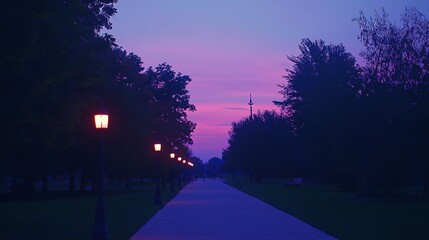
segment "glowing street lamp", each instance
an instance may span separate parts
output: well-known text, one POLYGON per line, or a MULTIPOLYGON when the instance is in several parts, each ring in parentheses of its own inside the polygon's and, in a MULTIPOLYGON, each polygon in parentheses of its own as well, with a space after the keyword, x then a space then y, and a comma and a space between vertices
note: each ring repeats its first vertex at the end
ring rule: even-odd
POLYGON ((101 136, 100 145, 100 156, 97 163, 98 167, 97 178, 97 201, 96 210, 93 229, 91 239, 94 240, 108 240, 108 233, 105 214, 104 195, 103 197, 104 185, 103 181, 104 179, 105 144, 104 137, 104 132, 108 127, 109 116, 105 108, 103 106, 99 112, 94 115, 95 128, 99 131, 101 136))
POLYGON ((175 158, 175 153, 170 153, 170 158, 173 159, 175 158))
POLYGON ((156 157, 157 159, 157 174, 156 185, 155 194, 154 203, 158 205, 162 205, 162 201, 160 185, 160 165, 161 157, 159 153, 161 152, 162 145, 159 143, 155 143, 154 145, 154 149, 156 153, 158 153, 156 157))
POLYGON ((181 162, 182 160, 182 158, 180 157, 178 157, 178 161, 181 162))
POLYGON ((162 147, 163 146, 159 143, 155 143, 157 144, 154 144, 154 149, 156 152, 160 152, 162 147))
POLYGON ((94 117, 95 125, 96 129, 107 129, 108 127, 109 117, 110 116, 105 113, 98 113, 100 114, 95 114, 94 117))
MULTIPOLYGON (((193 163, 188 161, 187 164, 191 167, 195 166, 194 165, 193 163)), ((195 174, 190 174, 192 175, 191 179, 193 180, 191 181, 195 181, 196 179, 194 175, 195 174)))
POLYGON ((185 163, 188 161, 184 160, 182 162, 183 164, 187 164, 185 163))

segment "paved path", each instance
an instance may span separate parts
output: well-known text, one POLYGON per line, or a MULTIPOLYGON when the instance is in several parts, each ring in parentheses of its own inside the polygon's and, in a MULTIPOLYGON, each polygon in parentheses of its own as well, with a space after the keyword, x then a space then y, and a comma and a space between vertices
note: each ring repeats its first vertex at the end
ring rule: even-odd
POLYGON ((209 240, 213 239, 226 240, 262 240, 266 239, 304 240, 331 240, 335 238, 265 203, 239 191, 223 183, 219 180, 206 180, 205 182, 199 181, 189 184, 171 201, 131 238, 131 240, 209 240))

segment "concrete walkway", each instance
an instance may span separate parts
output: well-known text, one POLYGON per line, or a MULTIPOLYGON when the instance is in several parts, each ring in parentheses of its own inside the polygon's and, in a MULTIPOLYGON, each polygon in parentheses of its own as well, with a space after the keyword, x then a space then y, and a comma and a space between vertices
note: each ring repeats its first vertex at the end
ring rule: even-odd
POLYGON ((189 184, 171 201, 131 238, 131 240, 204 240, 214 239, 223 240, 263 240, 267 239, 308 240, 318 239, 331 240, 335 238, 265 203, 239 191, 225 184, 219 180, 206 180, 205 182, 199 181, 189 184))

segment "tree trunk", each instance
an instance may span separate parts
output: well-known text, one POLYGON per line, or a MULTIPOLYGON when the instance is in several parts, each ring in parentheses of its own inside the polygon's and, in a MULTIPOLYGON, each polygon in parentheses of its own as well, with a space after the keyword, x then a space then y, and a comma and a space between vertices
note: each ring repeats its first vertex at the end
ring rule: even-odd
POLYGON ((70 192, 74 192, 75 188, 75 177, 72 171, 71 171, 69 175, 69 190, 70 192))
POLYGON ((422 190, 422 195, 425 197, 429 197, 429 168, 427 167, 426 166, 423 173, 422 190))
POLYGON ((260 174, 257 174, 255 177, 255 183, 261 183, 262 182, 262 178, 260 174))
POLYGON ((166 184, 165 177, 162 177, 162 190, 165 190, 166 188, 166 184))
POLYGON ((33 174, 29 174, 24 177, 24 192, 28 194, 34 192, 34 188, 35 178, 33 174))
POLYGON ((42 191, 43 193, 47 193, 48 191, 48 177, 46 173, 43 173, 42 176, 42 191))
POLYGON ((81 172, 80 183, 80 192, 84 192, 85 190, 85 179, 83 171, 81 172))
POLYGON ((91 177, 90 181, 91 185, 91 191, 94 192, 96 191, 96 181, 94 177, 91 177))
POLYGON ((16 193, 18 191, 17 187, 18 187, 17 181, 17 177, 16 174, 13 174, 12 176, 11 191, 12 193, 16 193))

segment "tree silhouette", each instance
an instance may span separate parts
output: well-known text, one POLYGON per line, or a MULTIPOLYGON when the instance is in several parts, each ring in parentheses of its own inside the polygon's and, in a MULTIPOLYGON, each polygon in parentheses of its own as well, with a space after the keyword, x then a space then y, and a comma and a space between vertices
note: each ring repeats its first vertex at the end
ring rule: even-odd
POLYGON ((5 27, 4 32, 8 37, 2 38, 1 71, 4 80, 1 95, 1 110, 8 113, 2 120, 0 131, 3 137, 1 143, 2 152, 8 157, 2 158, 3 164, 10 173, 24 177, 26 190, 30 191, 36 174, 46 174, 50 166, 60 163, 53 156, 57 150, 61 150, 68 145, 72 144, 73 139, 69 133, 73 128, 73 103, 76 89, 80 88, 83 84, 98 81, 95 77, 84 75, 76 78, 76 64, 80 58, 83 51, 88 49, 94 42, 106 41, 97 33, 104 28, 110 28, 109 18, 116 12, 113 4, 117 1, 93 1, 31 1, 24 4, 20 1, 11 1, 2 3, 3 9, 8 9, 1 17, 1 21, 10 23, 5 27))
MULTIPOLYGON (((74 190, 74 176, 80 169, 82 190, 86 179, 93 179, 98 140, 93 125, 93 114, 102 102, 111 114, 111 122, 107 140, 108 149, 107 168, 110 177, 114 179, 152 175, 153 155, 152 145, 156 136, 178 148, 185 154, 189 151, 189 146, 192 142, 191 135, 196 125, 187 119, 187 111, 195 111, 195 106, 189 103, 189 94, 186 87, 191 80, 188 76, 175 73, 166 62, 155 69, 144 70, 140 57, 117 46, 113 36, 107 34, 101 35, 101 29, 111 29, 110 17, 116 13, 115 4, 117 0, 61 1, 48 0, 43 2, 33 1, 23 3, 19 1, 6 2, 1 4, 7 11, 0 16, 2 21, 10 23, 4 29, 8 37, 2 38, 1 71, 4 80, 2 89, 0 110, 8 113, 1 120, 0 132, 2 135, 0 148, 4 156, 1 160, 1 177, 13 176, 14 184, 23 178, 25 191, 32 191, 35 179, 43 175, 45 191, 47 187, 47 175, 67 172, 71 176, 69 189, 74 190)), ((13 188, 17 191, 17 183, 13 188)))
POLYGON ((252 119, 245 118, 237 122, 232 123, 232 128, 229 134, 228 146, 223 152, 223 159, 225 162, 225 168, 230 171, 234 172, 239 170, 246 173, 250 178, 260 182, 263 177, 269 177, 274 178, 292 176, 301 174, 295 153, 295 147, 294 143, 295 137, 292 131, 292 126, 286 118, 273 111, 265 111, 262 113, 255 114, 252 119))
MULTIPOLYGON (((364 69, 364 87, 366 118, 369 125, 367 129, 368 133, 367 138, 371 143, 371 149, 369 157, 373 163, 366 170, 367 181, 371 186, 382 187, 388 187, 394 185, 406 183, 405 178, 412 179, 418 176, 423 176, 423 194, 429 194, 429 163, 426 157, 429 153, 427 148, 429 128, 426 123, 429 119, 429 115, 426 110, 429 106, 429 22, 426 17, 414 8, 408 8, 402 15, 402 26, 398 27, 389 21, 388 16, 383 10, 380 16, 377 12, 374 17, 369 19, 362 13, 354 20, 359 24, 360 30, 359 39, 364 43, 365 49, 362 54, 366 62, 364 69)), ((374 189, 367 189, 367 191, 374 191, 374 189)))
POLYGON ((197 125, 187 119, 187 111, 195 111, 196 109, 194 105, 189 102, 190 96, 186 86, 191 80, 189 76, 173 71, 171 66, 166 63, 162 63, 154 69, 151 66, 145 73, 145 77, 151 90, 150 95, 151 111, 154 116, 154 131, 164 137, 163 141, 176 147, 185 146, 192 143, 191 134, 197 125))
POLYGON ((402 14, 402 25, 399 27, 390 22, 386 13, 367 19, 363 13, 354 20, 359 24, 360 32, 359 38, 365 46, 362 55, 365 61, 362 67, 357 65, 354 57, 341 45, 326 44, 323 40, 312 41, 305 38, 299 46, 300 55, 287 57, 293 64, 292 69, 286 69, 285 83, 280 85, 284 100, 273 102, 281 108, 284 120, 272 121, 277 118, 267 113, 259 114, 253 120, 243 119, 232 124, 228 146, 223 152, 225 168, 234 173, 242 171, 258 176, 284 176, 288 177, 300 175, 337 184, 347 190, 357 190, 365 194, 376 194, 385 193, 396 187, 410 186, 420 182, 423 194, 429 195, 429 161, 427 160, 429 139, 428 111, 429 105, 429 20, 414 8, 409 8, 402 14))
POLYGON ((286 83, 280 86, 285 101, 275 103, 292 113, 291 118, 302 145, 305 156, 311 167, 319 171, 312 173, 323 177, 336 178, 341 177, 345 178, 349 176, 354 179, 355 175, 348 169, 351 164, 349 153, 354 147, 354 137, 353 129, 356 117, 357 94, 356 89, 360 88, 359 77, 359 70, 353 56, 345 50, 344 46, 340 45, 325 44, 323 40, 313 41, 305 38, 299 47, 301 54, 297 56, 292 56, 288 59, 294 63, 292 70, 287 70, 286 83))

